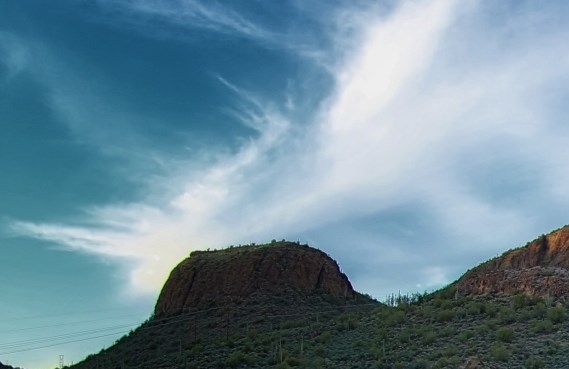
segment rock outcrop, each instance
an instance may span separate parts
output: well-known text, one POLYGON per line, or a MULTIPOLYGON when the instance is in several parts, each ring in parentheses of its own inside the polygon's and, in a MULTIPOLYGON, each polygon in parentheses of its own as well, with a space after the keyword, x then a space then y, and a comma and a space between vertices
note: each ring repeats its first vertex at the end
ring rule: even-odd
POLYGON ((495 293, 501 292, 510 293, 522 292, 530 295, 543 296, 549 296, 557 298, 569 298, 569 226, 565 226, 547 235, 543 235, 523 247, 509 251, 498 257, 486 262, 464 274, 456 283, 461 294, 472 294, 495 293))
POLYGON ((172 315, 214 303, 217 305, 235 303, 260 295, 275 296, 290 293, 300 294, 323 293, 330 296, 342 298, 353 297, 357 294, 346 276, 341 271, 337 263, 322 251, 303 245, 282 241, 266 245, 238 247, 214 251, 195 251, 172 271, 158 299, 155 309, 155 316, 172 315))

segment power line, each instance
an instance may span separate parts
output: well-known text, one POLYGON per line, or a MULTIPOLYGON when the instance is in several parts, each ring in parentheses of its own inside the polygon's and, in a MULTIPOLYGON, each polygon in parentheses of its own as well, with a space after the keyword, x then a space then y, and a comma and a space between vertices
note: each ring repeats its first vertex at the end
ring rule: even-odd
POLYGON ((26 340, 18 341, 13 342, 5 344, 0 344, 0 349, 19 347, 24 346, 30 344, 41 343, 45 341, 59 340, 64 339, 85 335, 113 330, 122 329, 130 327, 134 327, 139 323, 129 323, 131 324, 126 324, 115 326, 95 329, 76 332, 47 337, 26 340))
MULTIPOLYGON (((134 327, 138 323, 134 324, 110 327, 94 330, 77 332, 69 334, 16 342, 0 345, 0 348, 11 349, 22 347, 29 345, 40 344, 53 339, 60 340, 88 334, 99 333, 110 330, 119 329, 129 327, 134 327)), ((195 315, 223 309, 227 309, 227 307, 218 307, 185 313, 172 317, 172 316, 154 319, 147 322, 149 326, 141 326, 136 330, 147 330, 161 328, 167 325, 176 324, 184 322, 193 319, 195 315), (167 323, 160 324, 165 321, 167 323)), ((347 309, 374 306, 382 306, 377 303, 345 305, 330 309, 288 314, 276 314, 270 315, 264 314, 248 315, 248 319, 245 323, 251 323, 253 318, 260 318, 271 319, 296 316, 308 316, 331 312, 338 312, 339 309, 347 309)), ((29 351, 72 343, 85 341, 100 338, 127 333, 130 331, 126 330, 106 334, 54 343, 48 345, 25 348, 0 353, 2 355, 10 354, 29 351)), ((205 326, 199 327, 204 329, 205 326)))
POLYGON ((77 321, 46 325, 36 326, 21 328, 5 330, 0 330, 0 333, 10 333, 31 330, 56 327, 69 325, 86 323, 90 323, 108 320, 113 320, 119 318, 132 317, 132 313, 128 315, 112 316, 99 319, 94 319, 77 321))
POLYGON ((13 321, 30 320, 44 318, 63 317, 67 317, 71 315, 87 314, 114 311, 132 311, 132 308, 126 307, 124 308, 98 309, 94 310, 86 310, 82 311, 68 312, 53 314, 37 315, 20 317, 16 317, 4 319, 0 319, 0 322, 13 321))
POLYGON ((6 352, 1 353, 1 355, 6 355, 15 353, 31 351, 39 349, 53 347, 62 345, 70 343, 80 342, 99 338, 106 337, 114 335, 127 333, 129 331, 121 331, 123 332, 118 332, 102 335, 91 337, 80 339, 73 340, 69 341, 42 346, 12 351, 6 352))

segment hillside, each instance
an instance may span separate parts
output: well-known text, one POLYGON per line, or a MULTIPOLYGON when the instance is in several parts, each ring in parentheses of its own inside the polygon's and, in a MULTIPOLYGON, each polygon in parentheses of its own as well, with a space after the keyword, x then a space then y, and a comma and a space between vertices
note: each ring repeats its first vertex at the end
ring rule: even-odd
POLYGON ((395 297, 391 306, 379 304, 354 291, 336 263, 321 251, 289 242, 194 253, 174 269, 158 300, 154 316, 113 346, 74 366, 79 369, 180 368, 385 368, 389 369, 464 368, 569 368, 569 326, 563 290, 568 227, 564 227, 466 272, 458 281, 439 291, 429 294, 395 297), (525 276, 519 280, 512 276, 525 276))
MULTIPOLYGON (((231 341, 236 337, 265 336, 281 330, 310 325, 313 321, 324 322, 345 311, 369 311, 381 304, 354 291, 347 277, 341 271, 337 263, 322 251, 296 243, 275 241, 269 244, 234 247, 222 250, 194 252, 173 270, 158 299, 153 317, 119 341, 112 347, 88 358, 73 367, 82 369, 106 367, 127 368, 137 368, 143 365, 149 368, 177 368, 183 356, 185 363, 201 347, 231 341)), ((266 352, 255 354, 255 362, 262 366, 271 366, 272 355, 266 352)), ((204 355, 199 361, 199 368, 211 367, 213 360, 204 355)))
POLYGON ((113 347, 90 358, 76 368, 280 368, 387 368, 391 369, 462 368, 569 368, 569 327, 567 323, 565 306, 553 306, 550 300, 522 295, 456 297, 455 290, 447 289, 432 295, 420 297, 421 302, 405 303, 392 307, 378 305, 372 310, 347 310, 342 313, 296 316, 267 317, 265 321, 248 325, 235 323, 226 334, 222 322, 212 319, 197 329, 209 329, 210 336, 193 337, 192 327, 179 329, 185 318, 151 321, 146 323, 129 337, 121 340, 113 347))

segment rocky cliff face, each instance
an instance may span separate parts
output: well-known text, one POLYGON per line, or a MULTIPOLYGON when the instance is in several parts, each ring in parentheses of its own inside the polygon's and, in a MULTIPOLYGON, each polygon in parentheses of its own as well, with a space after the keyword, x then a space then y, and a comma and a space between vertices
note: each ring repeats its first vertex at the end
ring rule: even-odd
POLYGON ((218 305, 242 301, 251 297, 265 294, 273 296, 285 293, 307 294, 321 292, 336 297, 354 297, 356 294, 347 278, 340 270, 336 262, 320 250, 288 242, 274 242, 268 245, 240 247, 208 252, 194 252, 173 270, 160 295, 155 308, 155 316, 176 314, 214 302, 218 305))
POLYGON ((522 292, 532 295, 544 296, 548 295, 559 298, 569 297, 569 226, 566 226, 547 235, 541 236, 524 247, 512 250, 469 271, 457 281, 457 285, 461 294, 475 294, 501 292, 511 293, 522 292))

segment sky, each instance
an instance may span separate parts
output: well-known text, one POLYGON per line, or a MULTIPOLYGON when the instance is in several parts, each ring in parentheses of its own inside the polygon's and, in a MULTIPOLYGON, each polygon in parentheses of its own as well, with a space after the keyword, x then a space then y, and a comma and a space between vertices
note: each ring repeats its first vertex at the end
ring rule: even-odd
POLYGON ((380 299, 393 292, 431 291, 455 280, 469 268, 569 222, 569 113, 569 3, 562 1, 421 0, 241 1, 163 0, 0 0, 0 362, 32 369, 56 367, 62 354, 67 365, 108 346, 149 317, 159 292, 171 269, 192 251, 285 238, 318 247, 336 259, 357 290, 380 299))

